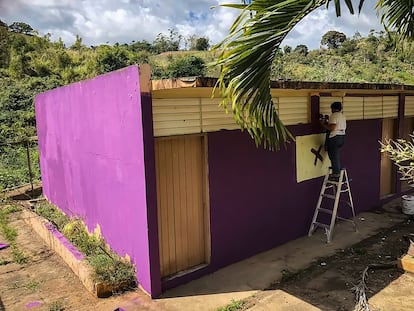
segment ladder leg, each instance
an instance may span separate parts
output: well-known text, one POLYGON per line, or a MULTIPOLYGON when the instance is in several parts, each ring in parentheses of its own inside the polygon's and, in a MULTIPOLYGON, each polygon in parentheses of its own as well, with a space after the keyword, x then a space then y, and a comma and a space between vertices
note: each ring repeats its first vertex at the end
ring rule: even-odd
POLYGON ((339 202, 341 191, 342 183, 344 176, 344 172, 345 171, 341 170, 336 191, 334 205, 332 212, 330 224, 329 229, 327 233, 327 243, 329 243, 331 242, 334 226, 336 221, 337 213, 339 202))
POLYGON ((308 236, 311 236, 315 230, 316 229, 316 225, 315 224, 317 220, 318 215, 321 204, 326 187, 326 183, 328 179, 329 175, 328 173, 327 175, 325 175, 323 183, 319 196, 316 209, 315 210, 311 224, 308 234, 308 236))
POLYGON ((351 208, 352 214, 352 222, 354 226, 355 230, 356 232, 357 230, 357 228, 354 220, 356 215, 355 216, 355 211, 353 201, 350 185, 347 172, 345 169, 346 184, 348 195, 349 200, 349 204, 351 208))

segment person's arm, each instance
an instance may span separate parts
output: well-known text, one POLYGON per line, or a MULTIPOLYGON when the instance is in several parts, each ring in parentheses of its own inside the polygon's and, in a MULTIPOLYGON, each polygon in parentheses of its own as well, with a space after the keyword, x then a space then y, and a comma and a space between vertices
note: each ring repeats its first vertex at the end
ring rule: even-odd
POLYGON ((333 131, 336 129, 337 125, 338 124, 332 123, 326 123, 324 127, 328 130, 332 132, 333 131))

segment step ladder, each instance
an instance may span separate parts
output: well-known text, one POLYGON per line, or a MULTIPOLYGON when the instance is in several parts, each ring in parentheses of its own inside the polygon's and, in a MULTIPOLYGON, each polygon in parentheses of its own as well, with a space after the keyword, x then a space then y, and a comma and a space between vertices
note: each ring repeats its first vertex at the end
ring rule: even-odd
POLYGON ((327 237, 327 243, 331 242, 334 226, 337 219, 352 222, 352 223, 356 232, 357 230, 356 225, 353 219, 355 218, 355 214, 351 191, 348 176, 346 169, 341 169, 339 177, 333 178, 329 173, 325 176, 317 204, 309 231, 308 236, 311 236, 318 227, 325 229, 325 233, 327 237), (338 216, 338 209, 342 193, 348 193, 348 199, 344 202, 351 208, 352 214, 352 219, 345 218, 338 216), (331 215, 329 224, 324 223, 320 220, 322 213, 331 215), (333 201, 333 209, 325 208, 325 202, 327 200, 333 201), (324 203, 324 207, 321 207, 323 201, 324 203))

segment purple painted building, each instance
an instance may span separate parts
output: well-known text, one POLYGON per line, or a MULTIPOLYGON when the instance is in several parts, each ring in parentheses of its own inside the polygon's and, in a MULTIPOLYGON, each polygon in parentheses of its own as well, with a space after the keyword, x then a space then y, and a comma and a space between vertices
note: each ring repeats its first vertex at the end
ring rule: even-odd
MULTIPOLYGON (((312 172, 304 176, 299 164, 308 159, 307 150, 292 142, 279 152, 273 152, 257 148, 247 133, 239 131, 230 114, 225 114, 218 106, 218 99, 210 99, 215 79, 149 81, 148 68, 130 67, 40 94, 35 99, 43 188, 45 196, 68 215, 82 217, 91 232, 97 228, 113 250, 121 256, 129 256, 135 265, 140 286, 153 297, 160 295, 162 291, 307 234, 318 196, 324 171, 314 167, 312 172)), ((413 131, 414 101, 414 88, 400 85, 275 82, 272 86, 272 94, 281 118, 293 135, 309 142, 322 132, 318 124, 318 114, 327 112, 332 101, 342 101, 348 120, 347 141, 342 153, 343 163, 352 178, 352 189, 357 213, 371 209, 407 190, 404 184, 400 183, 390 162, 380 154, 378 141, 388 137, 402 137, 413 131)))

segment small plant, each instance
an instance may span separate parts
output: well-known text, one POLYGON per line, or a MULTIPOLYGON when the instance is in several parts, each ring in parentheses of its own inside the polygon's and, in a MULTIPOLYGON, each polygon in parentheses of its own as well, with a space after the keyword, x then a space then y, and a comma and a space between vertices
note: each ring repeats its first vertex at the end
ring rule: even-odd
MULTIPOLYGON (((0 230, 10 245, 11 251, 13 257, 13 261, 19 264, 23 264, 27 262, 27 258, 22 251, 18 249, 15 241, 18 234, 16 229, 9 226, 9 220, 8 215, 19 210, 14 206, 7 206, 0 210, 0 230)), ((3 262, 9 263, 6 261, 3 262)))
POLYGON ((55 301, 51 303, 49 307, 49 311, 64 311, 65 309, 62 302, 60 301, 55 301))
POLYGON ((11 246, 12 253, 13 259, 13 261, 19 264, 23 264, 27 263, 28 259, 28 257, 20 250, 16 247, 14 243, 11 246))
POLYGON ((33 280, 29 282, 23 286, 28 290, 32 292, 35 292, 38 288, 40 284, 41 283, 35 280, 33 280))
MULTIPOLYGON (((388 140, 384 143, 380 142, 381 146, 381 152, 386 153, 397 167, 399 172, 401 175, 401 180, 406 180, 410 185, 414 185, 414 146, 412 141, 408 141, 403 139, 399 139, 395 140, 388 140)), ((410 134, 411 140, 413 140, 414 136, 410 134)))
POLYGON ((235 311, 242 310, 244 306, 245 303, 243 301, 239 301, 233 300, 232 301, 229 305, 222 307, 218 308, 217 311, 235 311))
POLYGON ((62 212, 59 209, 45 201, 43 202, 37 203, 35 212, 39 215, 48 220, 53 224, 54 224, 59 231, 61 231, 66 224, 69 223, 69 218, 62 212))

